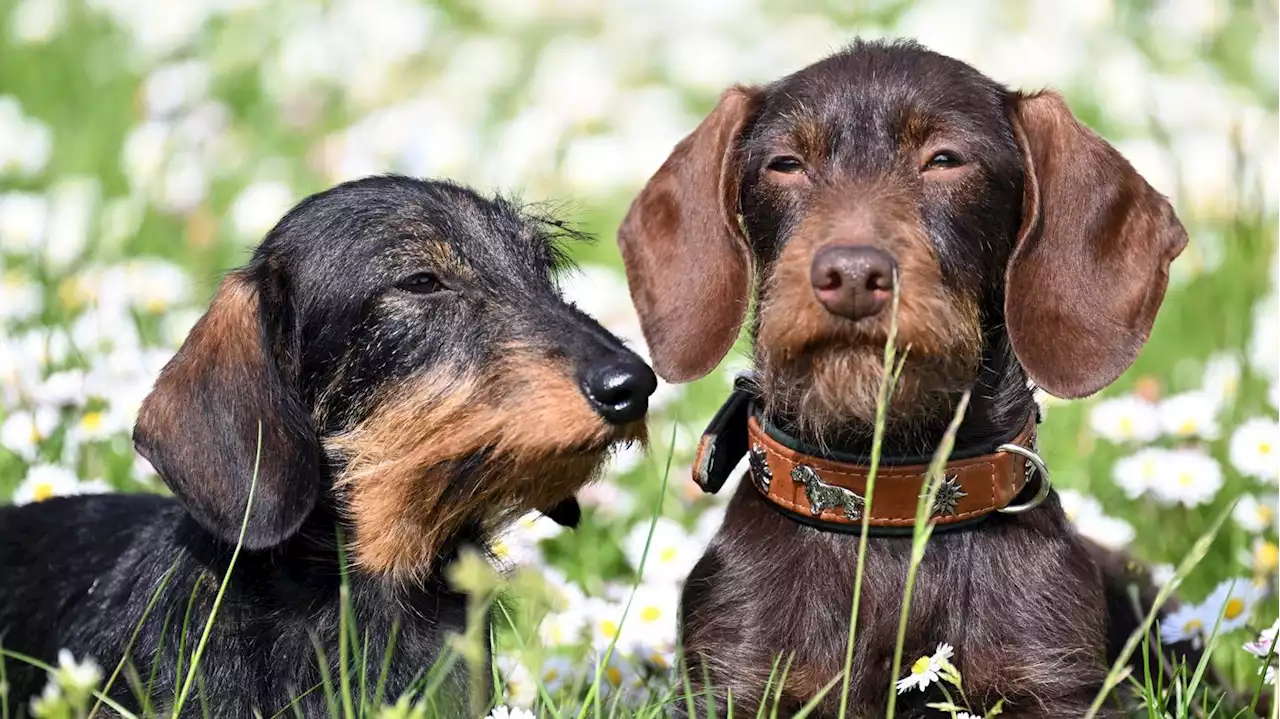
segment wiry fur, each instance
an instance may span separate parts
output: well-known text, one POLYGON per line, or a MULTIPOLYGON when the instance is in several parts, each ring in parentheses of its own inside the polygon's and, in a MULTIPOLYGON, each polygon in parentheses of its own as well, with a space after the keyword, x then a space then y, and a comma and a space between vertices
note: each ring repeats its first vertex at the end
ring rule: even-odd
MULTIPOLYGON (((321 677, 365 676, 357 663, 339 669, 341 552, 356 559, 348 569, 351 634, 361 642, 349 656, 366 657, 371 692, 390 646, 384 696, 396 698, 433 667, 449 636, 465 628, 466 600, 444 580, 444 570, 464 544, 485 550, 489 534, 524 509, 552 510, 592 478, 613 444, 644 438, 641 421, 653 375, 620 341, 560 297, 553 274, 567 262, 557 243, 568 234, 558 224, 450 183, 375 176, 306 198, 276 225, 245 267, 226 276, 208 312, 163 372, 141 411, 134 440, 178 498, 132 495, 65 498, 0 510, 0 646, 51 663, 62 648, 112 669, 123 657, 130 667, 109 693, 135 710, 142 691, 160 708, 175 699, 239 537, 251 486, 255 489, 245 539, 200 665, 201 681, 181 716, 274 716, 296 698, 302 716, 328 716, 321 677), (607 415, 590 389, 592 372, 622 365, 649 379, 628 416, 607 415), (130 676, 155 679, 151 686, 130 686, 130 676)), ((16 660, 5 660, 10 710, 20 717, 45 683, 44 673, 16 660)), ((445 675, 437 697, 443 716, 475 715, 465 708, 468 677, 461 662, 445 675)))
MULTIPOLYGON (((1077 121, 1057 95, 1014 93, 965 64, 910 43, 859 42, 787 77, 761 87, 732 87, 706 119, 680 143, 633 203, 618 233, 633 293, 658 370, 671 380, 696 379, 724 357, 723 330, 702 346, 683 341, 698 327, 737 328, 752 288, 758 301, 751 330, 761 403, 769 420, 807 447, 869 457, 890 315, 828 311, 810 276, 817 254, 827 248, 867 249, 896 262, 899 294, 897 349, 907 359, 890 401, 883 451, 886 462, 924 463, 938 445, 965 389, 973 395, 956 437, 956 453, 984 454, 1016 435, 1036 410, 1029 377, 1072 398, 1098 390, 1126 368, 1145 340, 1164 290, 1169 264, 1187 242, 1170 206, 1111 147, 1077 121)), ((1079 717, 1094 698, 1122 637, 1107 632, 1134 624, 1131 616, 1108 616, 1110 583, 1051 493, 1043 505, 1021 515, 993 514, 978 525, 933 533, 916 581, 903 647, 908 663, 944 642, 953 643, 971 709, 982 714, 1003 698, 1005 717, 1079 717)), ((778 715, 795 713, 842 672, 858 555, 858 537, 809 527, 781 514, 745 480, 730 501, 723 525, 684 585, 680 629, 698 716, 723 715, 731 694, 735 713, 755 714, 774 666, 788 667, 778 715)), ((881 716, 893 684, 891 665, 911 543, 902 537, 874 536, 867 549, 846 717, 881 716)), ((933 689, 900 697, 900 716, 939 716, 926 705, 943 697, 933 689)), ((840 682, 810 716, 838 716, 840 682)))

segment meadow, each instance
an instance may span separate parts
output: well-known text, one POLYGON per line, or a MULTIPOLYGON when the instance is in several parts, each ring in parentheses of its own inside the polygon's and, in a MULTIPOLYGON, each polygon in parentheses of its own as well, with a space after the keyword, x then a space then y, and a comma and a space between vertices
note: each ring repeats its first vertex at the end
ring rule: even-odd
MULTIPOLYGON (((614 245, 614 232, 634 193, 730 83, 767 81, 804 66, 857 37, 913 37, 1014 87, 1061 89, 1077 115, 1113 143, 1176 207, 1190 234, 1150 341, 1134 368, 1098 397, 1068 403, 1045 395, 1042 450, 1071 519, 1082 534, 1151 563, 1157 582, 1173 582, 1184 606, 1159 625, 1162 638, 1195 640, 1212 648, 1209 673, 1244 701, 1275 680, 1280 449, 1280 302, 1277 298, 1277 223, 1280 218, 1276 4, 1274 0, 1034 0, 790 2, 786 0, 480 0, 476 2, 216 0, 0 0, 0 502, 26 503, 79 492, 164 492, 152 468, 134 454, 128 437, 141 399, 204 308, 221 273, 237 265, 293 202, 340 181, 383 171, 451 178, 533 202, 546 202, 599 242, 575 249, 581 268, 560 278, 564 293, 643 353, 644 345, 614 245)), ((497 603, 495 716, 653 716, 677 694, 675 612, 681 582, 716 529, 732 487, 707 497, 688 479, 696 440, 749 356, 742 343, 719 370, 692 385, 660 385, 651 416, 652 448, 613 456, 606 476, 581 494, 585 520, 572 532, 531 514, 494 544, 502 574, 471 562, 458 579, 497 603)), ((33 717, 81 717, 115 659, 65 656, 33 717)), ((1167 684, 1132 676, 1141 696, 1176 695, 1176 716, 1234 716, 1191 666, 1167 684)), ((354 709, 360 716, 428 717, 431 708, 409 697, 354 709)), ((1135 716, 1165 716, 1148 704, 1135 716)), ((335 697, 335 716, 352 715, 335 697)))

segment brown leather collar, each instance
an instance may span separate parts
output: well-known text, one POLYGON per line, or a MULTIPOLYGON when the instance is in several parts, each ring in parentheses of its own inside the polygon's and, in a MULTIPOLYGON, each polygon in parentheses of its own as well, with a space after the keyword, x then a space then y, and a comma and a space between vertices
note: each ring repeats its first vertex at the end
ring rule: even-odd
MULTIPOLYGON (((763 427, 752 408, 750 382, 741 381, 707 428, 700 444, 694 466, 694 479, 706 492, 716 493, 743 454, 748 456, 750 482, 777 509, 803 523, 838 532, 857 532, 862 526, 869 466, 863 463, 810 454, 794 448, 789 438, 779 438, 763 427)), ((1015 513, 1035 508, 1050 492, 1047 472, 1034 453, 1038 413, 1033 413, 1017 436, 992 453, 952 460, 945 465, 943 484, 933 505, 930 519, 941 529, 963 525, 999 511, 1015 513), (1010 506, 1037 473, 1041 474, 1035 497, 1021 504, 1010 506)), ((926 491, 928 462, 894 463, 886 457, 879 466, 868 525, 878 534, 910 533, 914 525, 919 498, 926 491)))
MULTIPOLYGON (((869 466, 814 456, 789 448, 767 433, 753 415, 748 424, 750 479, 765 498, 782 509, 801 518, 826 524, 862 526, 869 466)), ((1001 451, 946 463, 942 483, 931 509, 930 519, 940 526, 975 520, 1008 507, 1023 490, 1035 469, 1025 457, 1008 451, 1001 451)), ((927 464, 879 465, 868 526, 910 529, 915 523, 919 497, 927 491, 927 464)), ((1030 450, 1034 444, 1036 423, 1033 415, 1012 443, 1030 450)))

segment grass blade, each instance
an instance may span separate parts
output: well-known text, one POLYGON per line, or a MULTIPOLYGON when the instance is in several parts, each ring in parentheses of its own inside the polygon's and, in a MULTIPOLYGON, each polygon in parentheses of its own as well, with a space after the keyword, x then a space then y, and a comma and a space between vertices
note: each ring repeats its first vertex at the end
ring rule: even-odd
POLYGON ((954 446, 955 438, 968 406, 971 392, 966 391, 958 403, 955 414, 944 435, 932 459, 927 474, 927 491, 921 494, 918 501, 913 534, 912 547, 902 601, 891 671, 886 716, 896 716, 895 711, 897 694, 896 685, 901 669, 901 662, 915 578, 934 525, 927 520, 941 484, 944 467, 954 446))
POLYGON ((865 493, 865 503, 857 553, 854 589, 850 615, 850 626, 846 642, 846 649, 842 673, 842 683, 838 715, 839 719, 845 719, 849 695, 858 618, 865 566, 865 559, 869 538, 869 523, 872 511, 876 479, 879 467, 887 421, 887 408, 892 392, 904 365, 897 358, 896 342, 898 327, 897 320, 900 295, 899 286, 895 273, 888 335, 885 344, 881 383, 878 392, 870 462, 865 493))
POLYGON ((237 542, 210 612, 200 639, 193 654, 185 681, 174 705, 172 717, 178 719, 195 679, 199 663, 211 633, 213 624, 230 581, 231 576, 243 544, 257 483, 259 473, 262 447, 262 425, 259 421, 258 430, 257 447, 252 477, 243 518, 237 542))
POLYGON ((1141 626, 1129 637, 1104 681, 1103 685, 1083 719, 1093 719, 1101 709, 1109 693, 1122 681, 1127 663, 1144 635, 1150 631, 1160 609, 1185 578, 1205 556, 1224 523, 1237 504, 1233 501, 1214 521, 1209 530, 1197 540, 1178 567, 1173 576, 1158 592, 1141 626))

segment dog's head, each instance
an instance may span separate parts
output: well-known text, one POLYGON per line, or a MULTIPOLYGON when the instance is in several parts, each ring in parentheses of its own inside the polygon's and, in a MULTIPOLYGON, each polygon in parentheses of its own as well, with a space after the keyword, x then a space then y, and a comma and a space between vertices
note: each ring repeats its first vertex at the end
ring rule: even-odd
POLYGON ((908 43, 861 43, 765 87, 731 87, 699 127, 680 143, 634 202, 618 234, 631 286, 658 374, 677 382, 709 373, 731 347, 747 310, 753 269, 757 296, 755 351, 769 408, 821 426, 873 421, 895 286, 900 293, 898 346, 907 350, 905 367, 889 408, 890 418, 944 413, 961 391, 974 385, 994 336, 1011 347, 1030 377, 1053 395, 1086 396, 1110 383, 1133 362, 1147 337, 1166 287, 1168 267, 1187 239, 1168 202, 1147 184, 1112 147, 1075 119, 1057 94, 1010 92, 967 65, 908 43))
POLYGON ((560 226, 452 184, 383 177, 351 182, 303 200, 270 232, 248 265, 226 276, 209 309, 163 372, 142 407, 134 436, 136 445, 201 525, 228 542, 237 540, 255 466, 260 467, 243 544, 252 550, 274 546, 291 536, 327 493, 337 511, 352 520, 357 563, 373 571, 404 577, 430 566, 443 541, 464 526, 503 519, 515 512, 553 507, 591 477, 615 442, 643 439, 643 417, 656 380, 640 359, 591 319, 561 299, 552 276, 564 261, 557 247, 560 226))

